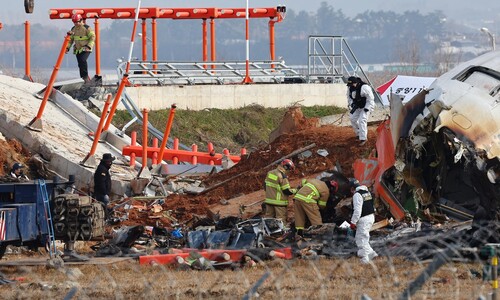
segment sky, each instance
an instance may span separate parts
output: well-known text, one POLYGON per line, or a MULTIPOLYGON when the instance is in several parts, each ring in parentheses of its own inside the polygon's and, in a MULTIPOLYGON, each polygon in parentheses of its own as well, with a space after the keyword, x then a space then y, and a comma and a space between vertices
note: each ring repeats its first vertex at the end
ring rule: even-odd
MULTIPOLYGON (((399 13, 409 10, 419 10, 422 14, 438 10, 444 11, 446 15, 458 21, 469 16, 476 15, 483 16, 487 19, 500 20, 500 0, 477 0, 471 1, 449 0, 359 0, 352 1, 342 0, 281 0, 277 1, 271 0, 248 0, 250 7, 272 7, 285 4, 288 9, 296 11, 302 10, 316 12, 322 2, 326 2, 336 10, 341 9, 345 15, 352 17, 367 10, 384 11, 390 10, 399 13)), ((21 24, 25 21, 32 23, 52 24, 59 27, 67 27, 68 21, 55 21, 49 19, 48 12, 50 8, 97 7, 136 7, 139 0, 35 0, 35 12, 31 14, 25 14, 23 0, 0 0, 3 4, 0 10, 0 22, 7 24, 21 24)), ((161 7, 245 7, 247 0, 142 0, 140 4, 144 7, 150 6, 161 7)), ((106 26, 106 22, 102 22, 102 26, 106 26)))

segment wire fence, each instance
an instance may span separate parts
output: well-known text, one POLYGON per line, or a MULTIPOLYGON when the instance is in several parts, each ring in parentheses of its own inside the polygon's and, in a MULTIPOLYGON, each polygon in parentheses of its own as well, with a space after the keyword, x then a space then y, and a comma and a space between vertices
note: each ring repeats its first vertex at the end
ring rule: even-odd
MULTIPOLYGON (((156 299, 213 299, 284 299, 288 298, 297 299, 496 299, 495 279, 498 266, 496 258, 500 249, 498 238, 500 226, 497 222, 477 226, 467 222, 455 225, 443 227, 402 226, 398 228, 382 229, 372 232, 371 245, 380 255, 368 264, 362 264, 356 253, 356 246, 350 232, 331 227, 321 230, 315 228, 305 232, 305 239, 279 242, 291 249, 291 255, 276 255, 277 249, 266 242, 266 248, 239 250, 243 253, 237 260, 231 250, 204 250, 192 251, 187 257, 181 253, 190 251, 180 248, 163 249, 149 244, 142 248, 135 240, 130 248, 100 257, 93 257, 98 253, 90 249, 88 245, 100 246, 95 242, 78 243, 77 251, 89 257, 87 262, 64 261, 60 258, 47 262, 48 256, 19 248, 10 248, 0 263, 2 299, 38 299, 50 297, 56 299, 127 299, 135 297, 146 297, 156 299), (209 251, 231 255, 230 259, 205 259, 201 254, 209 251), (143 260, 150 256, 161 257, 175 256, 174 260, 143 260)), ((275 237, 265 237, 274 243, 278 244, 275 237)))

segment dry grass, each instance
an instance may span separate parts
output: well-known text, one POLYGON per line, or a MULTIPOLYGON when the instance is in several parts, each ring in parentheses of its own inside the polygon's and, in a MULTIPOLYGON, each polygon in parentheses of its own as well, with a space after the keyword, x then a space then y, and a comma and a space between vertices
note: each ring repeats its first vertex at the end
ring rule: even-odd
MULTIPOLYGON (((76 297, 82 299, 131 299, 139 296, 150 299, 170 299, 205 298, 229 299, 242 298, 245 294, 267 271, 270 275, 258 290, 259 297, 266 299, 359 299, 364 293, 374 299, 396 299, 412 280, 421 273, 426 265, 405 261, 400 259, 392 260, 380 258, 371 265, 360 265, 355 257, 347 260, 336 259, 273 261, 248 269, 213 271, 182 271, 162 266, 142 266, 135 262, 124 262, 113 265, 94 265, 68 266, 60 270, 48 269, 44 267, 5 267, 0 269, 8 278, 25 277, 24 281, 13 285, 1 286, 2 299, 45 299, 50 298, 63 299, 73 288, 77 288, 76 297), (76 268, 82 273, 78 278, 76 268)), ((471 275, 471 270, 481 273, 482 265, 476 264, 455 263, 446 265, 438 271, 412 299, 477 299, 479 295, 486 295, 490 289, 489 284, 471 275)))

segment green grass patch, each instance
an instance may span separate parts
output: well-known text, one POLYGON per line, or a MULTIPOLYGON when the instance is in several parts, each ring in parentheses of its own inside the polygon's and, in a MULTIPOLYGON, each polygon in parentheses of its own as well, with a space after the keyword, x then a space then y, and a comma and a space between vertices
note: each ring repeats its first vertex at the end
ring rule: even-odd
MULTIPOLYGON (((287 108, 267 108, 257 105, 252 105, 241 108, 225 110, 219 109, 207 109, 200 111, 185 110, 177 109, 175 115, 171 130, 170 137, 179 138, 180 143, 189 146, 196 143, 201 151, 206 150, 208 142, 212 142, 219 153, 225 147, 233 153, 238 153, 241 147, 249 148, 267 143, 270 133, 278 126, 287 108)), ((330 106, 315 106, 311 107, 302 107, 302 112, 307 118, 324 116, 342 113, 346 109, 330 106)), ((148 121, 160 131, 164 133, 170 110, 149 111, 148 121)), ((121 128, 132 119, 127 111, 117 111, 113 119, 115 126, 121 128)), ((127 135, 134 130, 138 132, 138 140, 142 139, 142 128, 139 124, 135 123, 126 130, 127 135)))

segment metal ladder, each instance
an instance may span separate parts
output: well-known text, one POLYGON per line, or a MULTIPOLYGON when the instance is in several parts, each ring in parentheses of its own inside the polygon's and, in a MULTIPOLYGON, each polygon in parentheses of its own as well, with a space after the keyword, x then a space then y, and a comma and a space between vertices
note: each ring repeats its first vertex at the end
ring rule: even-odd
POLYGON ((54 258, 57 252, 55 242, 55 238, 52 218, 50 205, 46 188, 45 180, 41 179, 38 179, 38 186, 37 201, 43 201, 45 216, 47 223, 49 243, 49 252, 50 258, 54 258))

